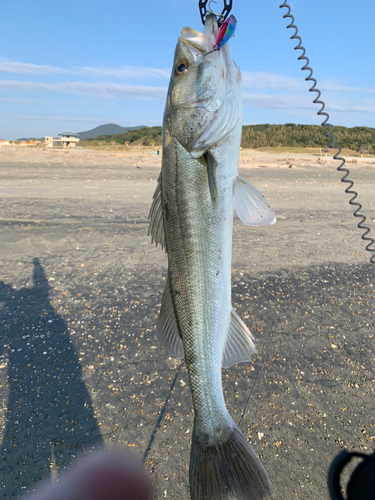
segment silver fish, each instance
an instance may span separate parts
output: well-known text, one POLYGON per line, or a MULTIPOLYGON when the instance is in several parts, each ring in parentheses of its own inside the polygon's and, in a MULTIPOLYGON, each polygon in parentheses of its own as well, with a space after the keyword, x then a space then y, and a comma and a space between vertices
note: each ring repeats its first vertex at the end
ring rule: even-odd
POLYGON ((156 243, 166 248, 168 256, 168 273, 157 328, 163 344, 174 357, 186 359, 195 412, 190 461, 190 492, 192 500, 214 500, 227 499, 232 495, 242 500, 260 500, 269 495, 269 479, 259 459, 231 417, 226 407, 222 390, 222 369, 249 360, 256 351, 252 335, 231 306, 231 269, 233 206, 244 225, 272 224, 277 219, 258 190, 237 174, 242 126, 242 107, 241 74, 232 59, 228 43, 219 51, 204 55, 212 50, 218 36, 218 25, 215 15, 208 15, 203 33, 187 28, 183 28, 175 53, 163 124, 163 148, 162 167, 150 212, 149 232, 156 243))

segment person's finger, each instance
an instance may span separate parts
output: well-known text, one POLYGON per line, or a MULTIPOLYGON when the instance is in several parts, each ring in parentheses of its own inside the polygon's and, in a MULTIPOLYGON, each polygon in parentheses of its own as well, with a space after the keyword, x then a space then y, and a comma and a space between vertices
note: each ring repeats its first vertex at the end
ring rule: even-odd
POLYGON ((60 480, 49 484, 40 488, 23 500, 151 500, 151 490, 149 478, 135 457, 127 453, 115 451, 97 453, 90 457, 86 457, 70 470, 62 474, 60 480))

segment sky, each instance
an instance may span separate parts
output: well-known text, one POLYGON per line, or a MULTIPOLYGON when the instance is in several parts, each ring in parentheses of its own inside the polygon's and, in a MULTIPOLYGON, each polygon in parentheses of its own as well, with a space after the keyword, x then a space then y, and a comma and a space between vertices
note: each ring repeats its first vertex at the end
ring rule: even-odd
MULTIPOLYGON (((65 131, 82 132, 106 123, 115 123, 122 126, 161 125, 175 45, 183 26, 202 29, 197 0, 132 1, 128 0, 66 0, 62 2, 39 1, 31 4, 25 0, 0 3, 0 139, 53 136, 65 131)), ((354 3, 347 0, 290 0, 292 11, 320 89, 333 125, 375 127, 375 67, 373 63, 375 0, 360 0, 354 3)), ((235 36, 230 42, 233 57, 243 73, 244 124, 268 123, 273 124, 291 123, 320 124, 322 120, 317 114, 319 107, 311 102, 314 97, 304 79, 307 75, 297 58, 300 52, 294 50, 295 41, 289 40, 293 30, 287 30, 286 9, 279 9, 280 0, 233 0, 233 12, 238 22, 235 36)), ((221 12, 224 1, 219 0, 216 9, 221 12)))

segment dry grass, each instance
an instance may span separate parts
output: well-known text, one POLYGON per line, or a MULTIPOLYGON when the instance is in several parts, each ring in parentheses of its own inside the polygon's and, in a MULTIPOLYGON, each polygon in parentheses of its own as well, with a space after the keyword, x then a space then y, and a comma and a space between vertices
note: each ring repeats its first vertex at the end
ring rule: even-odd
MULTIPOLYGON (((89 144, 83 146, 84 149, 107 152, 136 153, 152 153, 159 150, 161 154, 162 149, 161 146, 119 145, 108 144, 98 145, 87 145, 89 144)), ((241 151, 255 151, 269 153, 286 153, 305 154, 321 156, 320 148, 289 147, 263 147, 261 148, 251 149, 245 148, 241 151)), ((342 156, 346 157, 350 156, 359 158, 362 156, 354 150, 343 148, 341 152, 342 156)), ((333 150, 327 153, 327 157, 331 157, 338 151, 333 150)), ((371 158, 375 155, 369 154, 364 154, 362 158, 371 158)), ((323 157, 324 153, 322 153, 323 157)))
POLYGON ((108 144, 104 145, 84 145, 82 149, 97 151, 109 152, 128 153, 152 153, 158 150, 161 152, 161 147, 151 146, 143 146, 135 145, 137 146, 121 145, 115 145, 108 144))
MULTIPOLYGON (((293 147, 261 147, 263 148, 258 148, 254 151, 257 151, 271 153, 287 153, 306 154, 310 154, 320 156, 320 148, 315 148, 293 147)), ((360 157, 360 154, 353 150, 345 148, 343 148, 340 155, 347 156, 351 156, 360 157)), ((334 149, 327 154, 328 157, 331 157, 338 151, 334 149)), ((373 155, 366 154, 362 156, 365 158, 368 157, 372 157, 373 155)))

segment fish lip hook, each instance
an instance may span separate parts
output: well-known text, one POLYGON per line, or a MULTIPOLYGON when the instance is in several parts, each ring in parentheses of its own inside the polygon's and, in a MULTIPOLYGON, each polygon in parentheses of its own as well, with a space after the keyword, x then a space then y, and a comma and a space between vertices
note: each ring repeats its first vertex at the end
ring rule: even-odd
POLYGON ((211 9, 211 3, 213 3, 217 4, 218 3, 214 0, 210 0, 208 3, 208 7, 207 12, 208 13, 216 15, 219 19, 221 21, 223 21, 225 18, 225 16, 216 12, 211 9))
POLYGON ((208 55, 213 53, 214 52, 219 51, 219 47, 218 49, 217 45, 213 45, 213 49, 212 50, 202 54, 199 54, 198 52, 197 57, 201 57, 203 58, 208 55))
MULTIPOLYGON (((216 12, 212 10, 211 5, 211 3, 213 3, 217 4, 218 3, 214 0, 210 0, 208 3, 207 15, 208 14, 213 14, 219 18, 219 22, 222 21, 224 21, 225 17, 225 16, 216 12)), ((198 57, 202 57, 202 59, 207 55, 219 50, 217 46, 215 45, 213 45, 213 49, 210 51, 203 54, 197 54, 198 57)))

